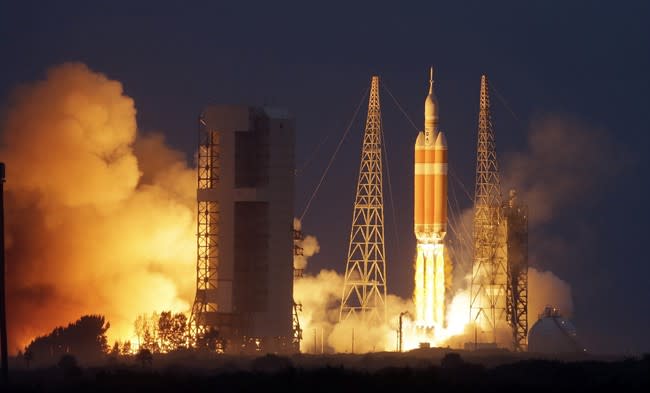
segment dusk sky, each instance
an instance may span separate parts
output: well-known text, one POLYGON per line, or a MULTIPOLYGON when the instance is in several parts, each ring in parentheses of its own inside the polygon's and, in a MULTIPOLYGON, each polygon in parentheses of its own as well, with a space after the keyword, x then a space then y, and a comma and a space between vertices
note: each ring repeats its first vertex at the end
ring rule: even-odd
MULTIPOLYGON (((191 167, 197 139, 197 115, 210 103, 224 103, 283 106, 296 117, 296 213, 299 217, 372 77, 378 74, 415 124, 422 128, 429 65, 434 65, 441 128, 449 140, 450 196, 457 196, 456 214, 472 205, 465 189, 473 195, 480 74, 487 74, 491 84, 492 118, 503 177, 539 195, 551 195, 531 203, 530 254, 533 268, 552 272, 571 286, 573 298, 572 320, 588 350, 611 353, 650 351, 650 264, 647 241, 650 110, 650 3, 642 1, 446 2, 255 2, 238 5, 221 2, 28 2, 0 2, 0 113, 4 119, 12 91, 19 85, 44 78, 47 68, 66 62, 79 62, 122 83, 126 94, 134 99, 139 133, 161 132, 172 147, 184 153, 191 167), (536 143, 557 145, 557 155, 533 154, 536 143), (556 183, 551 171, 561 173, 556 183)), ((388 291, 409 298, 413 287, 412 268, 414 253, 412 175, 413 145, 417 133, 384 88, 380 92, 394 209, 388 196, 388 180, 384 176, 388 291)), ((363 107, 303 222, 304 233, 317 236, 322 250, 309 261, 308 271, 313 273, 325 268, 344 271, 367 102, 363 107)))

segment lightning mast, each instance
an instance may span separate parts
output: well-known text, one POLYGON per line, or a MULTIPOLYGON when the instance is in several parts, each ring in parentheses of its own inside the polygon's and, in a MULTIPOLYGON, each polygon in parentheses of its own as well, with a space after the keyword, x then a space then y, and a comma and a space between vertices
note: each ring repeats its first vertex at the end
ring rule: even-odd
POLYGON ((386 318, 386 282, 382 177, 381 130, 381 113, 379 95, 379 76, 372 76, 368 112, 364 135, 360 167, 352 223, 340 313, 340 321, 355 318, 372 323, 383 323, 386 318))
POLYGON ((498 322, 506 320, 507 269, 504 254, 500 185, 495 144, 495 136, 491 121, 487 78, 484 74, 481 78, 479 119, 478 126, 477 161, 474 207, 474 253, 470 303, 470 319, 475 325, 477 341, 496 343, 496 330, 498 322), (477 339, 480 331, 481 339, 477 339))

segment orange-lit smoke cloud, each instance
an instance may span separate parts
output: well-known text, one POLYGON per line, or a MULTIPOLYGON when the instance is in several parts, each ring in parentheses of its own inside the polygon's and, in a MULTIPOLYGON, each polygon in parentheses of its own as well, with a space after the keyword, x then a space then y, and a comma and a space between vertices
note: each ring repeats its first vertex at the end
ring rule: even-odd
POLYGON ((536 118, 532 123, 526 150, 506 155, 501 178, 505 197, 509 188, 513 187, 517 189, 519 196, 529 207, 529 222, 532 227, 537 227, 557 218, 561 212, 573 206, 588 204, 597 198, 609 179, 618 173, 626 164, 621 148, 608 135, 603 129, 568 116, 549 115, 536 118))
POLYGON ((529 326, 536 322, 545 305, 549 304, 560 308, 563 315, 571 316, 573 309, 570 285, 549 271, 545 271, 568 261, 570 250, 576 246, 577 239, 555 235, 546 225, 562 220, 563 216, 573 208, 592 204, 597 201, 611 180, 629 163, 621 147, 601 128, 570 116, 553 114, 536 118, 531 124, 526 150, 505 155, 502 180, 504 197, 511 186, 517 189, 519 199, 528 205, 529 219, 530 265, 535 268, 529 268, 529 326))
POLYGON ((28 343, 34 337, 89 313, 103 314, 111 324, 109 339, 129 339, 133 334, 133 322, 138 314, 159 310, 186 311, 193 296, 195 257, 194 171, 188 168, 182 155, 168 148, 160 135, 137 136, 135 101, 125 95, 121 84, 78 63, 60 65, 49 70, 45 79, 16 89, 1 128, 0 160, 7 163, 6 204, 9 349, 15 351, 28 343))

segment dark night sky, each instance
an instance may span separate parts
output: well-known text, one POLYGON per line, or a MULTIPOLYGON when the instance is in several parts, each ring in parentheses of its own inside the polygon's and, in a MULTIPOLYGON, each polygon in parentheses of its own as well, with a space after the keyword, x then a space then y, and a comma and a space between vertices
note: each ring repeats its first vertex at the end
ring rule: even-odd
MULTIPOLYGON (((588 347, 603 352, 650 352, 649 265, 645 224, 648 220, 647 154, 649 129, 650 3, 641 1, 615 2, 457 2, 453 5, 343 2, 263 2, 238 6, 209 2, 188 6, 181 2, 82 2, 1 2, 0 7, 0 105, 4 106, 11 90, 19 83, 42 78, 47 67, 67 61, 78 61, 123 83, 127 94, 136 100, 139 130, 163 132, 171 145, 186 152, 190 160, 196 141, 196 116, 207 103, 271 104, 288 107, 297 119, 297 156, 299 168, 322 139, 329 136, 308 167, 297 175, 296 212, 302 210, 373 73, 379 74, 416 124, 420 125, 429 63, 435 66, 442 129, 447 133, 452 168, 471 191, 473 185, 479 78, 486 72, 517 118, 493 95, 493 114, 499 155, 524 149, 530 120, 548 113, 566 114, 606 131, 619 150, 630 157, 624 171, 596 187, 584 203, 574 203, 569 211, 559 212, 539 233, 553 233, 572 246, 568 254, 553 261, 538 261, 538 268, 551 270, 573 286, 574 320, 588 347)), ((303 223, 306 232, 318 236, 322 252, 311 260, 310 272, 325 268, 344 269, 344 264, 365 111, 358 119, 303 223)), ((390 292, 409 297, 411 288, 412 232, 411 155, 415 132, 386 93, 382 91, 383 119, 389 153, 400 246, 396 247, 393 227, 386 230, 390 292)), ((390 210, 386 209, 387 226, 395 226, 390 210)))

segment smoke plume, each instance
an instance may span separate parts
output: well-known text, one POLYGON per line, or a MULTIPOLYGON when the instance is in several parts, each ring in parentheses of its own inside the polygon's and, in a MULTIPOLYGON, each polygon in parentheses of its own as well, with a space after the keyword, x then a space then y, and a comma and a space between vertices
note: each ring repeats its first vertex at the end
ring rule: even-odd
POLYGON ((537 227, 557 218, 562 211, 590 200, 583 197, 590 195, 595 196, 606 180, 618 173, 626 163, 621 158, 625 156, 604 130, 570 117, 557 115, 549 115, 533 120, 528 138, 528 145, 525 151, 506 155, 502 178, 503 189, 517 188, 519 196, 529 207, 529 220, 531 227, 537 227))
POLYGON ((571 289, 570 285, 556 276, 551 271, 540 271, 534 268, 528 268, 528 287, 529 291, 528 304, 528 308, 529 312, 528 316, 529 328, 537 321, 538 315, 542 313, 546 305, 551 305, 560 309, 564 316, 569 317, 573 312, 573 307, 571 289))
POLYGON ((77 62, 54 67, 48 71, 45 79, 19 88, 13 94, 1 131, 0 159, 7 164, 6 202, 8 309, 10 349, 15 351, 28 343, 33 337, 74 320, 83 314, 103 314, 110 323, 109 340, 131 338, 135 316, 155 310, 187 311, 193 295, 194 260, 195 256, 194 171, 187 167, 183 155, 167 147, 160 135, 137 136, 135 101, 125 95, 121 84, 77 62))
MULTIPOLYGON (((293 263, 295 269, 300 269, 304 270, 307 267, 308 259, 320 251, 320 246, 316 238, 312 235, 308 235, 301 239, 295 241, 295 245, 299 247, 302 251, 300 255, 294 255, 293 263)), ((294 218, 293 225, 295 230, 302 230, 301 222, 298 218, 294 218)))
POLYGON ((387 306, 388 322, 379 326, 372 326, 359 321, 350 320, 339 323, 339 316, 344 279, 342 275, 332 270, 323 269, 316 276, 308 275, 296 280, 294 286, 294 299, 302 305, 302 312, 300 316, 300 321, 303 331, 304 339, 301 343, 301 351, 319 353, 322 349, 327 353, 336 352, 340 353, 351 352, 359 353, 392 350, 396 348, 396 332, 398 321, 398 316, 402 311, 407 311, 413 314, 413 305, 411 300, 406 300, 394 295, 387 295, 387 306))
MULTIPOLYGON (((502 181, 504 191, 515 187, 519 199, 529 207, 530 265, 536 268, 529 268, 529 327, 534 323, 547 304, 559 307, 562 313, 568 316, 574 312, 570 285, 549 271, 545 270, 564 262, 570 254, 568 245, 565 240, 555 234, 550 225, 577 207, 596 202, 610 180, 629 164, 621 146, 609 137, 607 132, 599 127, 568 116, 548 115, 534 119, 530 129, 527 148, 523 151, 506 155, 504 161, 502 181)), ((572 248, 576 246, 574 238, 572 248)))

